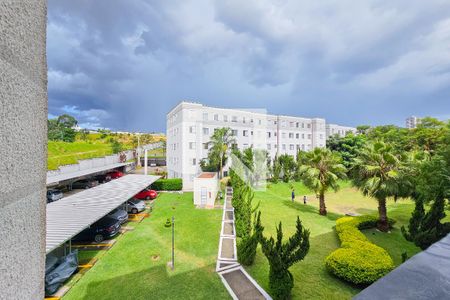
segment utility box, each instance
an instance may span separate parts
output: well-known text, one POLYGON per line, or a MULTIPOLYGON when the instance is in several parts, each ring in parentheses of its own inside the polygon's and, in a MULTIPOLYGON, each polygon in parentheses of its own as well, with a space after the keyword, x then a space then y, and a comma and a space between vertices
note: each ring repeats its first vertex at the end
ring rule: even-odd
POLYGON ((215 201, 219 190, 219 182, 218 178, 217 173, 213 172, 203 172, 194 179, 194 205, 204 208, 214 208, 215 201))

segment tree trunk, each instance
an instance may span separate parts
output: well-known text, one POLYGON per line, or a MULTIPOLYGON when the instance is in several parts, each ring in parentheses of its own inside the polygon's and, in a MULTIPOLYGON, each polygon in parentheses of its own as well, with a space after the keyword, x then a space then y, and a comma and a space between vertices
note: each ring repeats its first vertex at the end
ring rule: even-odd
POLYGON ((222 179, 223 178, 222 169, 223 169, 222 162, 222 155, 220 158, 220 166, 219 175, 219 179, 222 179))
POLYGON ((385 198, 381 199, 378 199, 378 206, 379 218, 377 226, 380 231, 384 232, 388 232, 389 230, 389 226, 387 217, 386 200, 385 198))
POLYGON ((325 204, 325 199, 324 194, 322 191, 319 196, 319 207, 320 205, 319 214, 322 215, 327 215, 327 212, 325 204))

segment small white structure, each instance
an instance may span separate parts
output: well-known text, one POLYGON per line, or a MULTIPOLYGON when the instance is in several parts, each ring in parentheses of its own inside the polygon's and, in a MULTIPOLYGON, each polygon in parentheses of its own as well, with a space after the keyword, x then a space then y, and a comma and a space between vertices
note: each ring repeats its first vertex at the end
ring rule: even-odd
POLYGON ((219 182, 218 178, 217 173, 211 172, 203 172, 194 179, 194 205, 201 207, 212 208, 214 207, 215 202, 219 188, 219 182))

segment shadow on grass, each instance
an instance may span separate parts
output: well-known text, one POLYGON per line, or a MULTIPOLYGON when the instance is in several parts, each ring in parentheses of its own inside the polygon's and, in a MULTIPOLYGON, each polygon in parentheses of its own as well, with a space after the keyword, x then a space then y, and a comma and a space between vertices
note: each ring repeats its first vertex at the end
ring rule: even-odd
POLYGON ((328 211, 326 216, 323 216, 319 215, 319 213, 318 209, 312 206, 303 204, 302 203, 285 200, 283 203, 286 206, 302 212, 314 214, 318 216, 318 217, 322 217, 327 218, 332 221, 336 221, 339 218, 343 216, 343 215, 328 211))
POLYGON ((81 299, 229 299, 229 295, 214 270, 215 265, 212 265, 186 272, 174 274, 162 264, 154 267, 145 269, 137 272, 126 274, 101 281, 95 281, 88 284, 86 291, 81 299))

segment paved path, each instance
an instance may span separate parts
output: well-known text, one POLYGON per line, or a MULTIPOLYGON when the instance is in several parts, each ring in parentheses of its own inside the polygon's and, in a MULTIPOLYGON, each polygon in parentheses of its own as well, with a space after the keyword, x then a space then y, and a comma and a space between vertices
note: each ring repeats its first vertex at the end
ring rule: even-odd
POLYGON ((234 209, 232 206, 232 188, 227 188, 225 201, 223 209, 222 227, 221 231, 216 269, 224 284, 233 299, 272 299, 244 269, 238 262, 237 258, 235 225, 234 220, 234 209))

